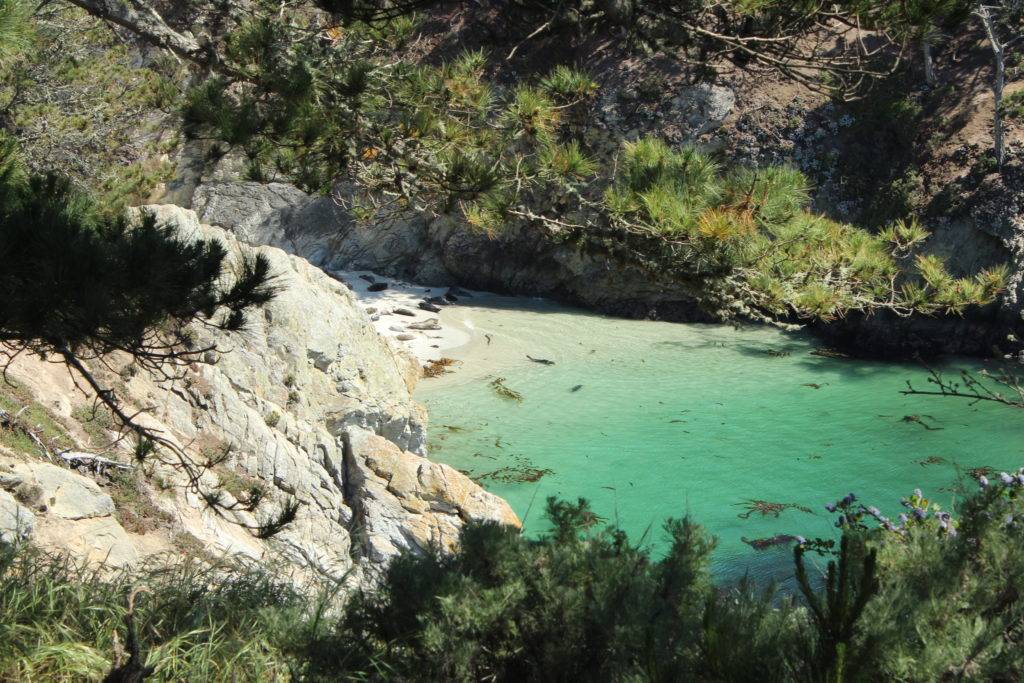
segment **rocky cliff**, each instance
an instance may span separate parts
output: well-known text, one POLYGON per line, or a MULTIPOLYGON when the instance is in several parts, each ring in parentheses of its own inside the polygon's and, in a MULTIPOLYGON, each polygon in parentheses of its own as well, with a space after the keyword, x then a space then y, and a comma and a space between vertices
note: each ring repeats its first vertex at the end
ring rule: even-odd
MULTIPOLYGON (((205 472, 199 487, 191 486, 173 465, 152 460, 130 470, 116 464, 129 462, 128 444, 117 441, 113 426, 61 365, 34 358, 19 358, 9 369, 13 385, 3 397, 3 427, 0 431, 0 534, 30 536, 43 545, 121 566, 160 552, 238 554, 299 571, 309 570, 357 581, 402 550, 452 545, 463 522, 480 519, 519 524, 509 506, 453 469, 425 460, 425 413, 409 396, 421 370, 417 362, 379 335, 347 288, 304 260, 270 247, 259 248, 271 261, 281 293, 239 334, 199 331, 200 343, 212 343, 224 351, 190 368, 182 379, 164 384, 133 370, 124 358, 110 358, 92 366, 138 409, 147 409, 147 419, 199 462, 227 452, 228 458, 205 472), (271 516, 291 499, 299 504, 296 520, 265 541, 246 530, 271 516), (216 490, 228 505, 249 495, 256 488, 264 500, 254 512, 214 510, 203 499, 216 490)), ((200 224, 194 212, 172 206, 147 207, 186 234, 221 239, 236 261, 249 248, 224 231, 200 224)))

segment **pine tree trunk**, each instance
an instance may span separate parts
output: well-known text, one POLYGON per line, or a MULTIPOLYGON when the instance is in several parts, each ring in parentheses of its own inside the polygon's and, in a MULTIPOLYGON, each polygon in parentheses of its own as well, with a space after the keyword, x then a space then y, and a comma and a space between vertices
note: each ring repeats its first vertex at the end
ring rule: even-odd
POLYGON ((994 149, 998 168, 1002 168, 1005 156, 1002 120, 1002 101, 1005 82, 1005 56, 1003 47, 996 33, 995 22, 988 8, 980 1, 976 13, 981 20, 993 51, 995 67, 995 74, 992 88, 994 96, 994 110, 993 133, 994 149))
POLYGON ((926 36, 921 41, 921 47, 923 60, 925 81, 928 86, 934 86, 937 81, 934 66, 931 42, 926 36))

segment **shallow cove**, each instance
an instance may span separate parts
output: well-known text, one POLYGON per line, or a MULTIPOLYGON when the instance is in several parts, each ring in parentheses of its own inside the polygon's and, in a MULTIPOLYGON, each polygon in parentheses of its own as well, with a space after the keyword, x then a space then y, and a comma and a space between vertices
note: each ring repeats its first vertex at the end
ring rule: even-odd
POLYGON ((899 499, 918 487, 947 509, 954 499, 958 472, 985 465, 999 470, 1024 465, 1024 413, 1010 407, 955 399, 900 395, 908 379, 925 388, 926 372, 919 366, 832 359, 811 354, 815 347, 811 338, 767 328, 677 324, 607 318, 537 300, 479 295, 443 312, 442 322, 473 331, 471 343, 444 353, 462 362, 452 373, 421 382, 416 395, 430 409, 430 457, 469 473, 491 491, 507 499, 523 520, 527 534, 543 531, 545 497, 588 498, 597 514, 657 549, 664 546, 663 519, 690 514, 718 538, 712 569, 724 581, 748 574, 757 579, 781 579, 791 574, 791 543, 757 551, 742 541, 784 534, 827 537, 836 532, 823 505, 850 492, 894 517, 900 513, 899 499), (776 517, 746 510, 744 503, 755 499, 804 506, 811 512, 789 507, 776 517), (501 397, 491 383, 497 378, 523 400, 501 397), (522 481, 525 467, 546 472, 536 481, 522 481), (526 355, 555 362, 551 365, 531 361, 526 355))

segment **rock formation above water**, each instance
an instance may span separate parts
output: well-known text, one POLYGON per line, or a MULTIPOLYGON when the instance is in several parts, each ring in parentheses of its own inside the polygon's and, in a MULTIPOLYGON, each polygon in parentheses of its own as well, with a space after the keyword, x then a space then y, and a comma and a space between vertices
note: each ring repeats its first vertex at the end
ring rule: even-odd
MULTIPOLYGON (((425 412, 409 395, 421 372, 418 362, 376 332, 348 288, 304 260, 270 247, 259 248, 270 260, 280 293, 237 334, 199 330, 200 343, 214 343, 225 351, 189 368, 182 380, 161 384, 124 366, 124 359, 109 358, 110 370, 94 367, 136 408, 150 408, 147 420, 196 458, 230 447, 228 460, 204 474, 200 491, 191 489, 172 466, 149 464, 145 476, 129 475, 136 486, 128 496, 109 474, 68 469, 60 455, 70 440, 77 449, 128 462, 127 443, 115 444, 111 425, 90 417, 91 403, 61 365, 34 358, 18 358, 9 372, 19 391, 7 404, 25 403, 48 416, 65 447, 19 448, 9 443, 0 448, 0 533, 33 537, 46 548, 69 549, 78 556, 123 566, 160 552, 230 553, 356 581, 402 550, 450 545, 464 522, 483 518, 518 525, 510 506, 453 469, 425 460, 425 412), (263 488, 267 499, 255 513, 213 511, 202 501, 201 490, 221 490, 230 501, 249 485, 263 488), (296 520, 268 541, 259 539, 243 527, 256 525, 290 499, 300 503, 296 520)), ((225 231, 200 224, 195 213, 172 205, 146 208, 184 234, 221 239, 235 261, 250 249, 225 231)))

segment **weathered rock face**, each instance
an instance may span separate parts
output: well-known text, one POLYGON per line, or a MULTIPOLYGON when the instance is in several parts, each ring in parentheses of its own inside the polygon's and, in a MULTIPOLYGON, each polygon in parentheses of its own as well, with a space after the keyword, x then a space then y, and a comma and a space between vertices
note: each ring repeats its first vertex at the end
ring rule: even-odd
MULTIPOLYGON (((276 245, 330 270, 359 269, 432 285, 457 285, 505 293, 545 296, 610 314, 684 322, 713 322, 719 319, 714 293, 703 289, 707 284, 682 282, 657 272, 630 267, 601 251, 589 251, 537 227, 515 225, 495 237, 471 230, 458 220, 442 217, 429 222, 422 216, 382 219, 369 228, 357 226, 331 198, 317 198, 291 193, 293 203, 265 214, 259 222, 241 213, 208 208, 231 206, 227 198, 250 194, 258 205, 271 203, 257 198, 266 192, 279 196, 279 190, 253 183, 220 182, 199 187, 203 219, 242 235, 246 241, 276 245)), ((870 316, 855 315, 814 328, 830 342, 870 356, 911 357, 915 355, 944 353, 988 356, 1013 352, 1016 346, 1007 340, 1007 334, 1021 325, 1021 312, 1024 308, 1024 225, 996 220, 986 232, 955 225, 940 226, 929 248, 947 259, 955 275, 966 275, 1010 260, 1011 286, 1001 303, 965 315, 900 317, 881 314, 870 316)))
POLYGON ((101 562, 114 567, 120 567, 138 561, 139 554, 129 535, 115 517, 116 508, 113 499, 92 479, 51 463, 20 460, 0 455, 0 535, 6 540, 30 538, 42 546, 69 553, 77 559, 89 562, 101 562))
POLYGON ((115 508, 112 498, 93 481, 64 468, 49 463, 19 463, 13 466, 13 474, 5 478, 9 481, 16 481, 17 490, 30 492, 31 502, 53 515, 70 520, 80 520, 101 517, 108 517, 114 513, 115 508))
MULTIPOLYGON (((280 294, 251 318, 246 330, 233 335, 201 330, 200 344, 213 343, 225 351, 208 364, 192 367, 183 380, 162 386, 141 373, 126 380, 124 393, 136 407, 149 407, 151 423, 193 454, 232 449, 224 468, 204 474, 204 486, 224 488, 230 477, 242 476, 270 491, 264 512, 213 514, 188 487, 172 487, 155 501, 179 528, 216 552, 240 553, 259 559, 273 555, 339 578, 358 579, 364 567, 386 561, 401 549, 425 547, 437 537, 449 543, 465 520, 492 519, 518 524, 509 507, 451 469, 425 461, 425 413, 409 396, 420 370, 418 364, 378 334, 346 287, 305 261, 273 248, 260 248, 272 264, 280 294), (254 526, 290 498, 300 503, 297 519, 270 541, 259 540, 239 525, 254 526), (353 433, 364 435, 358 444, 371 440, 374 448, 349 448, 353 433)), ((81 534, 93 543, 111 545, 124 530, 111 518, 112 500, 89 479, 56 465, 15 463, 13 474, 37 482, 45 512, 36 512, 37 530, 41 519, 88 522, 97 527, 81 534)), ((14 368, 16 381, 24 382, 41 403, 55 404, 54 394, 82 403, 55 365, 28 361, 14 368)), ((221 239, 233 260, 250 250, 224 231, 200 224, 194 212, 171 206, 148 207, 160 221, 176 225, 182 234, 221 239)), ((161 467, 157 475, 175 481, 174 468, 161 467)), ((141 555, 154 544, 135 543, 141 555)), ((11 505, 0 502, 6 520, 11 505)), ((119 559, 133 561, 130 552, 119 559)))
POLYGON ((350 501, 355 513, 363 550, 371 561, 380 563, 402 550, 432 546, 451 550, 456 543, 462 523, 472 520, 488 520, 507 525, 518 525, 518 519, 506 502, 482 489, 463 474, 446 465, 434 463, 398 448, 394 443, 359 428, 349 428, 345 435, 345 466, 351 489, 350 501))

